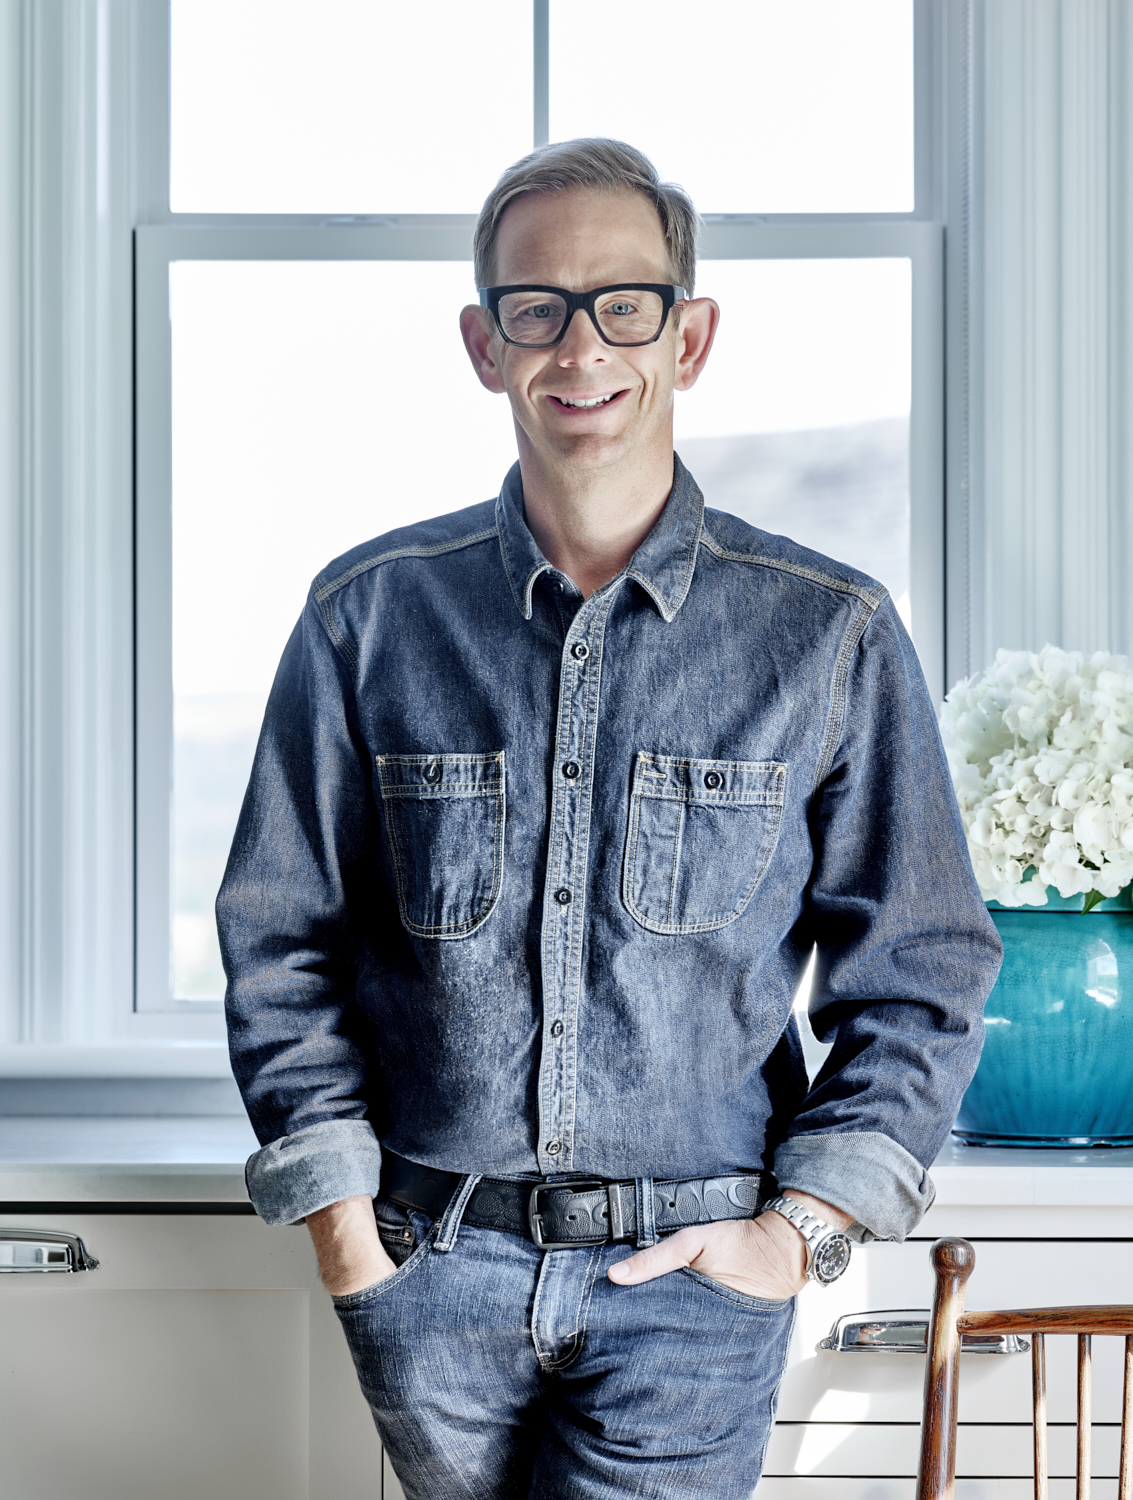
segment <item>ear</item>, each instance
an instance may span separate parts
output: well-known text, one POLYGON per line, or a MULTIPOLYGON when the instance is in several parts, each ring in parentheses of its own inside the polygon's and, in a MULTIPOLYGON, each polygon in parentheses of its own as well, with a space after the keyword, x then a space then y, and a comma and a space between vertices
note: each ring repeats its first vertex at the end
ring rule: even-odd
POLYGON ((494 328, 489 312, 474 304, 463 307, 460 316, 460 325, 464 343, 477 377, 486 388, 494 393, 503 393, 505 389, 502 373, 495 357, 497 341, 494 336, 494 328))
POLYGON ((695 384, 709 355, 719 322, 720 312, 719 305, 707 297, 691 300, 681 311, 677 342, 674 390, 687 390, 695 384))

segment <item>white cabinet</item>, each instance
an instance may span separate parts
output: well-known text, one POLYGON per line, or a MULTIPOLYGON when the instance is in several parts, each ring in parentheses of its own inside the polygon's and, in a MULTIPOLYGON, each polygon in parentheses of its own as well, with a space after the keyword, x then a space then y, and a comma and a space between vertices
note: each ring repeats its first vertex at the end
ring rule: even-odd
MULTIPOLYGON (((0 1496, 8 1500, 320 1500, 404 1500, 380 1447, 304 1228, 275 1229, 244 1213, 241 1143, 194 1158, 187 1143, 170 1142, 180 1160, 157 1162, 107 1138, 84 1162, 4 1164, 0 1130, 0 1225, 77 1232, 101 1263, 100 1270, 69 1275, 0 1275, 0 1496)), ((1133 1301, 1133 1150, 1081 1155, 949 1149, 934 1169, 940 1196, 913 1242, 856 1250, 848 1274, 831 1288, 804 1292, 758 1500, 913 1500, 924 1359, 915 1355, 817 1352, 816 1346, 840 1314, 931 1305, 930 1242, 941 1233, 971 1238, 978 1258, 968 1289, 969 1308, 1133 1301)), ((1027 1500, 1030 1495, 1029 1357, 968 1355, 962 1361, 957 1500, 1027 1500)), ((1048 1340, 1053 1500, 1073 1495, 1074 1341, 1048 1340)), ((1095 1340, 1094 1496, 1102 1500, 1114 1494, 1119 1392, 1119 1340, 1095 1340)))
MULTIPOLYGON (((101 1263, 95 1272, 0 1275, 0 1494, 12 1500, 285 1500, 382 1500, 382 1453, 330 1301, 319 1283, 306 1229, 269 1229, 256 1218, 202 1212, 102 1214, 96 1211, 0 1213, 0 1225, 76 1232, 101 1263)), ((401 1493, 391 1485, 386 1500, 401 1493)))
MULTIPOLYGON (((758 1500, 912 1500, 918 1453, 924 1357, 912 1354, 821 1351, 815 1347, 842 1313, 931 1307, 933 1287, 929 1248, 937 1234, 962 1234, 976 1246, 976 1265, 966 1292, 970 1310, 1093 1302, 1133 1302, 1133 1153, 1123 1151, 1070 1158, 1060 1154, 950 1149, 935 1172, 941 1196, 914 1240, 901 1245, 874 1244, 856 1252, 846 1275, 829 1289, 810 1287, 803 1294, 758 1500)), ((969 1354, 962 1357, 957 1454, 957 1500, 1022 1500, 1031 1496, 1030 1355, 969 1354)), ((1098 1338, 1094 1344, 1094 1495, 1100 1500, 1115 1496, 1120 1417, 1122 1340, 1098 1338)), ((1076 1345, 1072 1338, 1047 1340, 1052 1500, 1073 1495, 1076 1345)))

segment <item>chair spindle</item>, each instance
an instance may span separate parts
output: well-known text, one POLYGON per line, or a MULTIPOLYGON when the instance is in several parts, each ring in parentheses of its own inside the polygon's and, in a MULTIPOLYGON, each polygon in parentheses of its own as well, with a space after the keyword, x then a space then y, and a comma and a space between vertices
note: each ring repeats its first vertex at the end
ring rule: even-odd
POLYGON ((1076 1500, 1090 1500, 1092 1453, 1092 1339, 1090 1334, 1078 1334, 1078 1402, 1077 1425, 1077 1469, 1076 1500))
POLYGON ((953 1500, 958 1399, 960 1338, 955 1321, 963 1313, 965 1285, 976 1261, 973 1247, 963 1239, 941 1238, 932 1245, 931 1255, 936 1275, 936 1290, 927 1341, 924 1412, 915 1500, 953 1500))
POLYGON ((1127 1336, 1125 1340, 1121 1441, 1119 1473, 1118 1500, 1133 1500, 1133 1336, 1127 1336))
POLYGON ((1047 1452, 1045 1335, 1036 1332, 1032 1338, 1033 1437, 1034 1459, 1034 1500, 1048 1500, 1048 1463, 1047 1452))

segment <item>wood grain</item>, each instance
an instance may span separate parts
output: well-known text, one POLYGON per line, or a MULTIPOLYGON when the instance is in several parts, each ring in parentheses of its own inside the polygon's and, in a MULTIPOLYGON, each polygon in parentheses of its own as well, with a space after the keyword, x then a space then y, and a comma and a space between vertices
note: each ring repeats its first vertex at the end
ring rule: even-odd
POLYGON ((960 1340, 956 1321, 963 1311, 965 1286, 975 1264, 975 1251, 969 1242, 955 1237, 936 1240, 930 1252, 936 1278, 934 1301, 928 1336, 928 1356, 926 1360, 920 1459, 915 1500, 953 1500, 958 1393, 960 1340))
POLYGON ((930 1327, 916 1500, 953 1500, 960 1344, 963 1335, 1028 1334, 1032 1340, 1034 1500, 1049 1500, 1045 1336, 1052 1334, 1078 1337, 1078 1399, 1076 1500, 1090 1500, 1092 1447, 1092 1338, 1095 1334, 1125 1337, 1123 1404, 1118 1500, 1133 1500, 1133 1306, 1109 1304, 1003 1310, 963 1313, 965 1284, 976 1262, 973 1247, 962 1239, 940 1239, 930 1251, 936 1277, 936 1290, 930 1327))
POLYGON ((1125 1338, 1121 1445, 1119 1471, 1118 1500, 1133 1500, 1133 1334, 1125 1338))
POLYGON ((1042 1333, 1034 1334, 1032 1342, 1033 1439, 1034 1461, 1034 1500, 1048 1500, 1047 1404, 1046 1381, 1045 1338, 1042 1333))
POLYGON ((1092 1457, 1092 1347, 1090 1334, 1078 1334, 1078 1398, 1077 1421, 1077 1469, 1076 1500, 1090 1500, 1092 1457))
POLYGON ((1133 1305, 1098 1305, 988 1311, 963 1314, 959 1321, 960 1331, 967 1333, 1034 1333, 1080 1335, 1133 1335, 1133 1305))

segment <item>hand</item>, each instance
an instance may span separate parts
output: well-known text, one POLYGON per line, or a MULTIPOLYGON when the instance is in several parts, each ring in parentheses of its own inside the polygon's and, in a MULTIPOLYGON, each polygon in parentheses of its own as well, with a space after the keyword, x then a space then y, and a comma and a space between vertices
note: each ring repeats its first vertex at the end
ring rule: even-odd
POLYGON ((343 1200, 307 1215, 306 1221, 317 1255, 321 1278, 328 1292, 335 1296, 346 1295, 370 1286, 392 1274, 397 1268, 381 1245, 375 1220, 373 1202, 369 1197, 360 1196, 343 1200))
MULTIPOLYGON (((780 1214, 768 1211, 755 1220, 731 1220, 687 1227, 609 1268, 609 1278, 622 1286, 638 1284, 686 1266, 752 1297, 776 1300, 789 1298, 806 1285, 806 1246, 800 1233, 780 1214)), ((812 1213, 842 1229, 851 1222, 849 1214, 801 1192, 787 1193, 812 1213)))

